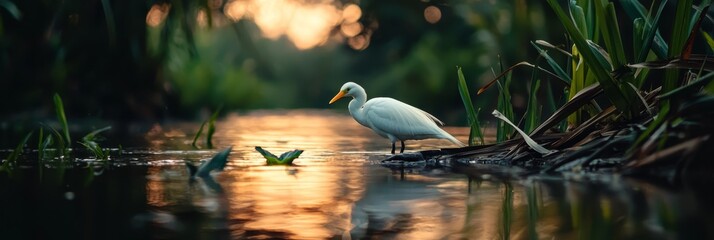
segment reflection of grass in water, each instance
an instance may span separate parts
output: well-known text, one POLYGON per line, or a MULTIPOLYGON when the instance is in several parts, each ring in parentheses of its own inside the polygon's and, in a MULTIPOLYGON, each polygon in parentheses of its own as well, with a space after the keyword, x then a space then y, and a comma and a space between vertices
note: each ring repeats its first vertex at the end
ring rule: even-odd
POLYGON ((504 195, 501 210, 502 214, 501 215, 500 229, 501 239, 510 239, 510 234, 512 221, 513 211, 513 189, 511 183, 504 183, 504 195))
POLYGON ((533 240, 538 239, 538 234, 536 229, 539 215, 538 208, 538 201, 536 188, 538 183, 533 183, 526 187, 527 204, 528 224, 528 238, 533 240))

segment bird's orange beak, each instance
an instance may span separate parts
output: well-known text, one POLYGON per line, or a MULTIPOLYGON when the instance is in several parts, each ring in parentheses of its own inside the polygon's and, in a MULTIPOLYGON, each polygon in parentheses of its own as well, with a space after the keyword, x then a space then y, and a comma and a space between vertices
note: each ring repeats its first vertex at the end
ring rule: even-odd
POLYGON ((346 93, 345 91, 341 91, 330 100, 329 104, 331 104, 338 100, 342 98, 346 93))

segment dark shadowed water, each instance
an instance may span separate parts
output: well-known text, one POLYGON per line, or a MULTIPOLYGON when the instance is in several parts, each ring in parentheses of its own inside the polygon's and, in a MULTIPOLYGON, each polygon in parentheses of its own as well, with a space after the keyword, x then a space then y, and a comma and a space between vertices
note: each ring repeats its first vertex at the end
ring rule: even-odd
MULTIPOLYGON (((670 187, 645 181, 609 175, 540 176, 506 182, 495 181, 487 175, 470 177, 445 168, 429 168, 394 170, 380 166, 380 161, 388 156, 389 142, 357 124, 347 115, 329 111, 266 111, 229 115, 218 123, 214 141, 215 149, 195 150, 189 145, 199 125, 194 123, 176 123, 150 127, 133 137, 135 142, 112 152, 112 160, 106 163, 86 159, 78 166, 26 167, 0 179, 0 239, 342 239, 613 239, 705 239, 714 237, 714 228, 711 189, 682 186, 670 187), (198 162, 229 146, 234 146, 227 168, 212 178, 190 182, 184 160, 198 162), (253 149, 256 145, 278 154, 296 148, 306 150, 295 162, 296 166, 266 166, 263 158, 253 149)), ((408 151, 449 147, 449 141, 430 140, 407 143, 408 151)), ((467 128, 448 128, 459 140, 467 138, 467 128)))

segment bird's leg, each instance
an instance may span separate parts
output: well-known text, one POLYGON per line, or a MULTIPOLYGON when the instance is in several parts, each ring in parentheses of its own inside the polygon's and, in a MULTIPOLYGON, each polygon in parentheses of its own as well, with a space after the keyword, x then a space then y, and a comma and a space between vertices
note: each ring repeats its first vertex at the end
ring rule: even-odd
POLYGON ((404 141, 401 141, 401 148, 400 153, 403 153, 405 148, 405 144, 404 141))
POLYGON ((392 142, 392 148, 391 153, 394 154, 395 154, 395 142, 392 142))

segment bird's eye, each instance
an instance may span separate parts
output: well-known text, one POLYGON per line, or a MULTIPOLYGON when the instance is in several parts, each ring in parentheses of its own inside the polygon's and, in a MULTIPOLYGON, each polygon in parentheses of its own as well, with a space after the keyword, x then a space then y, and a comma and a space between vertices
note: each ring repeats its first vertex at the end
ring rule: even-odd
POLYGON ((349 88, 346 88, 345 91, 348 92, 352 89, 349 88))

